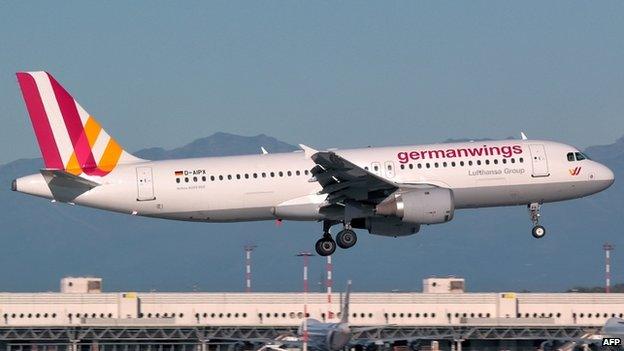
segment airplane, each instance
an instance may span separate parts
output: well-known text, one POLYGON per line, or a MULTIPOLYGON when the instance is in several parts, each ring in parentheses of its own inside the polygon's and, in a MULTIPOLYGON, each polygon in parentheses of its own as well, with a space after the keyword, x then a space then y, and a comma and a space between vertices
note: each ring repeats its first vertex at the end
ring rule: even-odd
MULTIPOLYGON (((264 349, 278 350, 291 349, 296 348, 300 349, 305 339, 307 339, 307 348, 316 351, 333 351, 342 350, 348 345, 352 345, 352 338, 354 334, 370 330, 380 329, 389 325, 358 327, 351 326, 349 322, 349 310, 351 287, 351 281, 348 281, 345 295, 340 316, 341 320, 337 323, 322 322, 313 318, 308 318, 302 323, 298 329, 296 338, 290 338, 286 337, 279 340, 272 340, 264 345, 264 349)), ((369 341, 369 342, 380 341, 384 341, 382 340, 369 341)))
POLYGON ((573 350, 578 346, 583 346, 586 350, 592 346, 596 349, 606 349, 621 350, 623 346, 622 341, 624 337, 624 320, 616 317, 610 317, 605 323, 598 333, 588 333, 580 337, 572 338, 554 338, 544 341, 541 346, 540 349, 544 350, 547 345, 552 347, 554 342, 559 342, 564 343, 556 348, 559 350, 573 350))
POLYGON ((338 246, 344 250, 357 244, 355 229, 365 229, 372 234, 394 237, 416 234, 422 226, 452 221, 456 210, 500 206, 527 206, 534 238, 542 238, 547 231, 539 222, 541 204, 584 197, 604 190, 614 182, 614 174, 609 168, 590 159, 575 147, 552 141, 523 139, 366 148, 317 150, 301 144, 300 152, 153 161, 141 159, 129 153, 47 72, 17 72, 18 81, 45 165, 41 172, 16 179, 12 182, 12 190, 60 202, 86 206, 133 215, 197 222, 227 222, 273 220, 322 221, 322 236, 314 246, 320 256, 332 255, 338 246), (329 229, 339 224, 343 228, 333 237, 329 229))

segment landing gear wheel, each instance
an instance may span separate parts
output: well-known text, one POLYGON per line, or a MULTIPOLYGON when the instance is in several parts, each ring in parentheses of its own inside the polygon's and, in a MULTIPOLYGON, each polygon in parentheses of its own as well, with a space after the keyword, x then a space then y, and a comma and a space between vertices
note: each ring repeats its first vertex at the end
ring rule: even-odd
POLYGON ((546 233, 546 231, 544 227, 540 225, 537 225, 533 227, 532 231, 532 235, 533 237, 538 239, 544 237, 546 233))
POLYGON ((343 249, 347 249, 353 247, 357 242, 357 236, 355 232, 353 230, 349 229, 345 229, 341 231, 336 235, 336 242, 339 247, 343 249))
POLYGON ((328 256, 334 253, 336 249, 336 243, 331 237, 329 238, 322 238, 317 241, 315 247, 317 253, 321 256, 328 256))

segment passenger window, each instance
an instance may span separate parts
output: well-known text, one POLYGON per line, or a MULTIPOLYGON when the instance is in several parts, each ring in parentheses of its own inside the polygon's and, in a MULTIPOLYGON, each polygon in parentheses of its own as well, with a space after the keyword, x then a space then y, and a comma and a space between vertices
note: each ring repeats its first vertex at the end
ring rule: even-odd
POLYGON ((256 178, 258 177, 258 174, 257 173, 253 173, 253 177, 256 178))
POLYGON ((481 160, 478 160, 476 161, 477 165, 481 165, 481 160))
POLYGON ((247 174, 244 174, 245 179, 249 179, 249 174, 245 173, 247 174))
POLYGON ((494 159, 493 162, 494 164, 498 164, 498 160, 496 159, 494 159))
POLYGON ((364 169, 368 171, 369 170, 368 166, 365 166, 364 169))
POLYGON ((310 171, 306 170, 303 172, 307 175, 310 173, 308 172, 310 171))
POLYGON ((413 164, 409 164, 409 168, 412 169, 413 169, 413 164))
POLYGON ((401 164, 400 167, 402 170, 405 169, 405 165, 401 164))
POLYGON ((206 176, 202 176, 202 181, 205 182, 206 180, 206 176))
POLYGON ((510 159, 511 163, 515 163, 515 158, 512 158, 510 159))
POLYGON ((430 168, 430 164, 428 163, 426 163, 426 168, 430 168))
POLYGON ((519 159, 520 164, 521 163, 523 163, 523 159, 521 156, 519 159))
POLYGON ((447 162, 443 162, 443 167, 447 167, 448 163, 447 165, 447 162))
POLYGON ((435 162, 434 164, 435 168, 438 168, 439 166, 438 162, 435 162))
POLYGON ((210 175, 210 180, 213 181, 215 180, 215 176, 213 174, 211 177, 210 175))
POLYGON ((262 178, 266 178, 266 173, 264 172, 262 172, 262 178))
POLYGON ((283 172, 281 171, 279 171, 278 174, 280 177, 283 177, 283 172))
POLYGON ((378 171, 378 169, 379 171, 378 166, 374 166, 374 171, 378 171))
POLYGON ((507 163, 507 159, 502 159, 502 163, 505 164, 507 163))
POLYGON ((227 176, 228 180, 231 180, 233 178, 231 177, 233 176, 229 175, 227 176))
POLYGON ((219 180, 223 180, 223 175, 219 175, 219 180))
POLYGON ((196 182, 197 182, 198 178, 197 177, 193 177, 193 181, 196 182))
POLYGON ((185 182, 189 183, 187 182, 189 182, 189 178, 187 177, 185 177, 185 182))
POLYGON ((287 175, 290 176, 292 176, 292 172, 291 171, 287 171, 287 175))
POLYGON ((575 153, 570 152, 568 153, 567 154, 567 160, 571 162, 574 161, 575 161, 574 154, 575 153))
POLYGON ((464 166, 464 161, 460 161, 460 166, 464 167, 462 166, 464 166))
POLYGON ((297 177, 298 176, 301 174, 299 170, 297 170, 296 173, 297 177))
POLYGON ((417 166, 419 170, 420 169, 422 168, 422 164, 419 163, 417 166))
POLYGON ((451 161, 451 166, 454 167, 456 167, 456 163, 453 161, 452 163, 451 161))
POLYGON ((468 160, 468 165, 471 166, 473 165, 473 161, 471 159, 469 162, 468 160))
POLYGON ((176 178, 176 183, 180 183, 180 178, 176 178))
POLYGON ((485 164, 488 165, 490 164, 490 161, 489 160, 485 160, 485 164))
POLYGON ((275 175, 275 173, 274 172, 270 172, 270 177, 274 177, 275 175))
POLYGON ((236 178, 238 179, 242 179, 241 178, 240 174, 236 174, 236 178))

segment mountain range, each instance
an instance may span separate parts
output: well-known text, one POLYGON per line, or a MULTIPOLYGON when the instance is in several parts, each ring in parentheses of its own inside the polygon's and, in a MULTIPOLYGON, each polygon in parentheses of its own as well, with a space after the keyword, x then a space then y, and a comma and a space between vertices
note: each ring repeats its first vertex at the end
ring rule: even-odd
MULTIPOLYGON (((244 280, 243 246, 252 243, 258 246, 253 254, 253 289, 257 291, 299 291, 301 286, 301 260, 294 255, 303 250, 313 251, 313 244, 320 235, 320 224, 288 221, 279 226, 271 221, 223 224, 188 223, 136 217, 58 203, 13 192, 8 189, 13 178, 36 172, 42 165, 41 159, 21 159, 0 166, 0 248, 0 291, 56 291, 61 277, 69 275, 92 275, 104 278, 104 289, 110 291, 242 291, 244 280)), ((624 281, 624 254, 618 254, 618 248, 624 249, 624 240, 621 232, 624 227, 624 189, 619 182, 624 174, 624 136, 612 144, 588 147, 585 151, 592 158, 609 166, 616 175, 616 183, 604 192, 587 198, 542 206, 542 223, 549 233, 539 241, 530 236, 531 223, 524 207, 496 208, 458 211, 453 221, 444 225, 424 226, 417 235, 401 238, 378 237, 360 230, 358 245, 350 250, 339 250, 334 256, 334 279, 337 284, 353 278, 355 291, 420 291, 422 278, 433 275, 452 275, 466 277, 468 291, 564 291, 574 286, 600 286, 604 276, 604 255, 601 244, 608 241, 617 247, 612 256, 612 275, 615 282, 624 281)), ((266 135, 247 137, 223 133, 217 133, 171 150, 156 147, 135 151, 136 156, 155 160, 172 158, 231 155, 260 153, 261 146, 272 152, 290 152, 298 148, 266 135)), ((310 269, 311 280, 321 283, 325 259, 313 257, 310 269)))

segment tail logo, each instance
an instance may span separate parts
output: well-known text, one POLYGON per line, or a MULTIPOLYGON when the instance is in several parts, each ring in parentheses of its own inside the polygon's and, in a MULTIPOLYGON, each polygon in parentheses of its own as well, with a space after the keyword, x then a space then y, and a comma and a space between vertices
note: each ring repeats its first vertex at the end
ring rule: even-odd
POLYGON ((44 160, 45 167, 49 169, 61 169, 75 175, 85 174, 92 176, 103 176, 111 172, 122 159, 130 160, 135 159, 123 150, 121 146, 108 134, 92 116, 88 114, 68 92, 47 72, 18 72, 17 77, 44 160))
POLYGON ((581 167, 574 167, 576 168, 569 169, 569 171, 570 175, 574 176, 578 176, 579 175, 581 171, 581 167))

